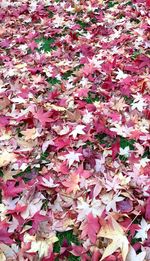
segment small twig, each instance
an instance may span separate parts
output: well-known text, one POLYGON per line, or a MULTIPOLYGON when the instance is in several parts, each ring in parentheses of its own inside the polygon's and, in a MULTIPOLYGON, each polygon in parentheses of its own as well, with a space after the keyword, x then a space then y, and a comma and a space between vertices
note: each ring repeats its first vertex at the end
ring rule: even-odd
POLYGON ((131 225, 132 225, 135 220, 139 215, 141 211, 139 211, 132 221, 130 223, 126 229, 124 230, 127 231, 128 230, 131 225))

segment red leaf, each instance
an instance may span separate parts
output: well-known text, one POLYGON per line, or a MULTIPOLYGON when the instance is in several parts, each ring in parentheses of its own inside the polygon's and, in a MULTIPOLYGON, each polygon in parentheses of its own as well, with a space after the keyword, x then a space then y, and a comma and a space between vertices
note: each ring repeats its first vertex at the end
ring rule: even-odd
POLYGON ((114 160, 116 156, 119 151, 120 147, 120 141, 118 138, 117 141, 113 144, 111 148, 112 150, 112 159, 114 160))
POLYGON ((9 123, 9 118, 5 116, 1 115, 0 118, 0 127, 4 127, 8 125, 9 123))
POLYGON ((19 185, 16 186, 16 181, 14 180, 9 180, 6 182, 7 183, 3 185, 3 190, 4 194, 6 197, 17 196, 17 194, 21 193, 25 188, 25 185, 22 180, 19 184, 19 185))
POLYGON ((146 6, 149 7, 150 7, 150 0, 146 0, 146 6))
POLYGON ((0 228, 0 242, 2 242, 6 244, 12 244, 13 242, 13 240, 9 237, 10 235, 11 234, 7 232, 7 224, 5 224, 2 222, 1 221, 0 228))
POLYGON ((122 213, 128 213, 132 211, 133 209, 133 204, 131 200, 127 199, 124 200, 119 202, 117 202, 117 210, 118 210, 122 213))
POLYGON ((86 227, 87 233, 91 242, 94 244, 96 243, 96 235, 98 232, 100 228, 100 223, 99 225, 98 219, 97 217, 93 217, 93 214, 91 213, 87 216, 87 220, 86 227))
POLYGON ((146 207, 145 214, 145 218, 150 221, 150 197, 149 197, 146 202, 146 207))
POLYGON ((39 120, 43 128, 44 126, 45 128, 46 123, 54 121, 50 118, 50 112, 44 112, 43 109, 38 109, 36 113, 34 113, 34 117, 39 120))

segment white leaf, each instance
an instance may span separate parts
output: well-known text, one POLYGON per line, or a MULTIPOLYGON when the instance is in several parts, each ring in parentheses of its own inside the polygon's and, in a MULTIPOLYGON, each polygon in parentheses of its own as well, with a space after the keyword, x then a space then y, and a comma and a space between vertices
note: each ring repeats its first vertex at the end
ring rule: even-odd
POLYGON ((116 78, 118 80, 124 79, 128 77, 129 76, 122 71, 123 70, 118 69, 117 75, 116 78))
POLYGON ((65 155, 65 159, 67 159, 69 163, 69 168, 74 162, 75 161, 79 162, 80 161, 79 157, 83 155, 80 153, 76 153, 73 151, 71 152, 68 153, 70 154, 65 155))
POLYGON ((148 224, 144 218, 142 218, 141 223, 141 229, 139 230, 138 231, 136 235, 135 234, 135 238, 141 238, 142 239, 142 243, 145 239, 147 239, 148 236, 147 233, 150 228, 150 224, 148 224))
POLYGON ((51 188, 59 186, 58 184, 54 184, 53 180, 50 176, 49 180, 43 177, 42 180, 44 181, 40 184, 42 184, 46 187, 50 187, 51 188))
POLYGON ((85 128, 85 125, 77 125, 75 129, 69 134, 69 136, 72 135, 74 139, 76 138, 78 134, 84 135, 86 133, 82 130, 85 128))
POLYGON ((146 252, 144 251, 140 253, 137 255, 136 252, 132 246, 130 246, 129 252, 127 256, 126 261, 144 261, 145 260, 146 252))
POLYGON ((123 148, 120 147, 120 149, 119 154, 123 156, 129 156, 130 149, 128 145, 127 147, 123 148))

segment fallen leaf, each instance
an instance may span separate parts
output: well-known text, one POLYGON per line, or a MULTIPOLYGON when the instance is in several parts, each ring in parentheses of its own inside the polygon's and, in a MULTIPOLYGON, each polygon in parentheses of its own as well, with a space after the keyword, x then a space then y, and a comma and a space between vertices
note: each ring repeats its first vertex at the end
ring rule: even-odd
POLYGON ((68 178, 67 180, 62 182, 62 183, 67 189, 66 188, 66 193, 70 193, 71 192, 76 193, 77 190, 79 190, 79 183, 78 185, 79 181, 79 174, 72 173, 68 178))
POLYGON ((145 261, 146 252, 144 251, 143 251, 138 254, 136 254, 136 252, 132 246, 130 246, 129 252, 127 256, 126 261, 145 261))
POLYGON ((122 227, 111 217, 106 222, 101 228, 99 234, 98 232, 98 237, 103 237, 109 239, 113 240, 112 241, 105 249, 101 259, 99 260, 102 260, 112 254, 119 248, 121 251, 123 259, 125 261, 129 250, 129 243, 127 238, 124 232, 122 227))
POLYGON ((69 134, 69 136, 72 135, 74 139, 76 138, 78 134, 83 135, 86 133, 82 130, 85 128, 85 125, 77 125, 73 131, 69 134))
POLYGON ((14 162, 16 159, 15 154, 7 151, 8 150, 3 150, 0 154, 0 167, 2 167, 7 166, 10 162, 14 162))
POLYGON ((69 152, 69 153, 65 155, 65 159, 67 159, 69 164, 69 167, 71 167, 71 166, 75 161, 79 162, 80 161, 79 157, 83 155, 80 153, 76 153, 73 151, 71 152, 69 152))

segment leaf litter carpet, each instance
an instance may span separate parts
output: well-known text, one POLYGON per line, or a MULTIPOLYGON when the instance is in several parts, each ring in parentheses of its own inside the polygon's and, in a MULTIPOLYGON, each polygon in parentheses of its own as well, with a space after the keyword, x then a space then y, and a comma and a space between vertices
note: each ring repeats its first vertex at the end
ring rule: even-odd
POLYGON ((149 0, 101 1, 61 1, 57 0, 27 1, 12 1, 0 0, 0 7, 0 162, 0 261, 51 261, 55 260, 108 261, 150 261, 150 159, 149 144, 150 136, 149 131, 150 115, 149 104, 150 78, 149 74, 150 56, 150 48, 149 34, 150 22, 149 11, 150 4, 149 0))

